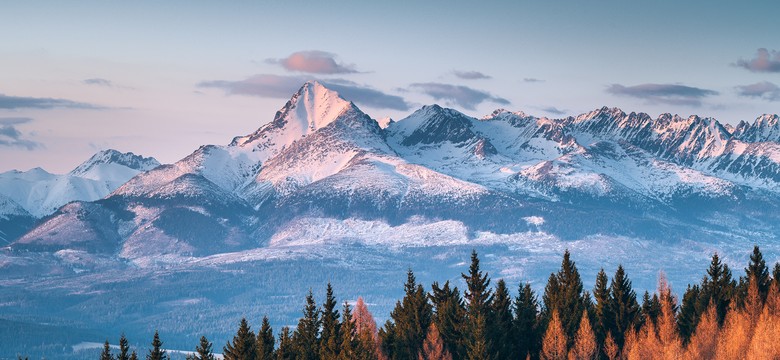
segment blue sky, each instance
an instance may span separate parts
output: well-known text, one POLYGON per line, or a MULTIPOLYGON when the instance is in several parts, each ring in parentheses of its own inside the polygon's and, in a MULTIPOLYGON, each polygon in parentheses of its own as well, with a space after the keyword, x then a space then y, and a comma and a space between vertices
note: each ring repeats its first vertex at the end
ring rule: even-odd
POLYGON ((267 123, 304 79, 320 79, 332 85, 372 116, 401 118, 423 104, 439 103, 479 117, 501 107, 541 116, 559 117, 579 114, 605 105, 657 115, 664 112, 711 116, 729 124, 780 111, 780 44, 775 27, 780 7, 776 2, 676 1, 634 1, 466 2, 454 1, 348 2, 201 2, 11 1, 0 4, 0 115, 0 171, 41 166, 53 172, 66 172, 99 149, 112 148, 156 157, 163 162, 174 162, 202 144, 224 144, 267 123))

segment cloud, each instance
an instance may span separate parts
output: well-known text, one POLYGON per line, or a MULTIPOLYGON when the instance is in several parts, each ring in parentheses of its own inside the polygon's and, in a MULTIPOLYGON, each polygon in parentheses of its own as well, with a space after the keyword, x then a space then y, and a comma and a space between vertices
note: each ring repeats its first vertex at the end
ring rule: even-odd
POLYGON ((354 69, 354 65, 350 65, 341 63, 336 60, 336 55, 328 52, 312 50, 314 51, 300 51, 292 54, 285 58, 277 59, 266 59, 266 63, 277 64, 289 71, 293 71, 317 74, 342 74, 357 73, 358 71, 354 69))
POLYGON ((607 88, 606 92, 616 95, 633 97, 646 100, 651 103, 660 103, 676 105, 701 106, 703 98, 714 95, 718 95, 718 91, 676 84, 656 84, 648 83, 632 86, 626 86, 618 84, 613 84, 607 88))
POLYGON ((495 96, 490 93, 464 86, 446 84, 429 82, 430 83, 415 83, 409 86, 414 88, 432 97, 437 100, 444 100, 447 104, 451 106, 455 104, 469 110, 475 110, 476 106, 483 102, 488 101, 503 105, 507 105, 511 103, 503 98, 495 96))
POLYGON ((523 81, 528 83, 532 83, 543 82, 545 81, 540 79, 534 78, 524 78, 523 81))
POLYGON ((114 87, 113 83, 109 80, 101 78, 89 78, 91 79, 86 79, 82 81, 85 84, 89 85, 93 85, 109 87, 114 87))
POLYGON ((15 125, 26 123, 31 121, 33 119, 25 118, 0 118, 0 147, 8 147, 23 148, 27 150, 34 150, 43 146, 40 143, 30 140, 24 138, 22 132, 17 129, 15 125))
POLYGON ((749 60, 743 59, 739 60, 733 65, 744 68, 753 72, 769 72, 771 73, 780 72, 780 51, 768 50, 765 48, 759 48, 756 53, 755 57, 749 60))
POLYGON ((560 116, 568 114, 568 110, 562 109, 564 110, 551 106, 549 107, 544 107, 538 108, 541 110, 548 113, 555 115, 559 115, 560 116))
POLYGON ((736 87, 738 95, 745 97, 759 98, 770 101, 780 101, 780 87, 770 82, 765 81, 753 84, 741 86, 736 87))
POLYGON ((490 76, 477 71, 460 71, 456 70, 452 72, 455 76, 461 79, 469 80, 486 79, 491 79, 492 77, 490 76))
POLYGON ((64 99, 48 98, 23 97, 11 96, 0 94, 0 109, 48 109, 59 108, 82 109, 100 110, 106 108, 101 106, 64 99))
MULTIPOLYGON (((300 76, 284 76, 267 74, 253 75, 245 80, 233 81, 219 80, 202 82, 196 85, 203 88, 218 88, 230 95, 242 95, 287 99, 294 93, 308 80, 318 80, 300 76)), ((402 97, 388 94, 372 88, 343 79, 324 79, 319 81, 327 87, 340 93, 341 96, 360 105, 381 109, 409 110, 410 106, 402 97)))

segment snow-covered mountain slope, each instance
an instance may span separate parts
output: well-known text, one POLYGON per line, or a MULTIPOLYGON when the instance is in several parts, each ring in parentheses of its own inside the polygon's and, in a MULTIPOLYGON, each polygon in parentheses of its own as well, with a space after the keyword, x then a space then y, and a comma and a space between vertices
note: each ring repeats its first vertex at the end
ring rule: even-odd
POLYGON ((13 170, 0 174, 0 193, 12 199, 32 215, 39 218, 51 214, 60 207, 72 201, 93 201, 103 198, 125 182, 140 173, 151 169, 159 165, 157 160, 136 155, 132 153, 120 153, 114 150, 105 150, 99 152, 67 174, 52 174, 40 168, 35 168, 25 172, 13 170))

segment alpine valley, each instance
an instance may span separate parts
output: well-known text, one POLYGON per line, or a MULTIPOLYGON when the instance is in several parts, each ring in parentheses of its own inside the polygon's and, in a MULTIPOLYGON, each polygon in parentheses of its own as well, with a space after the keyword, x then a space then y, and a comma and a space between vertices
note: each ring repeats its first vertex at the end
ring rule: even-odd
POLYGON ((753 244, 759 244, 768 261, 776 262, 780 247, 780 117, 768 114, 732 127, 714 119, 663 114, 657 117, 605 107, 574 117, 552 119, 499 109, 479 119, 436 105, 424 106, 401 121, 376 121, 351 102, 317 82, 308 82, 263 126, 251 134, 235 137, 226 145, 204 145, 176 163, 161 165, 154 159, 111 150, 100 152, 66 175, 53 175, 41 169, 0 173, 0 295, 0 358, 26 353, 34 357, 79 358, 111 335, 125 332, 132 343, 145 344, 156 328, 171 349, 188 349, 203 334, 221 348, 243 315, 255 323, 267 313, 275 326, 295 324, 303 304, 298 303, 310 288, 320 300, 329 280, 341 301, 364 297, 381 324, 400 295, 407 268, 412 268, 422 284, 450 279, 459 285, 472 248, 477 250, 492 278, 503 278, 514 287, 527 281, 538 288, 558 266, 564 249, 570 249, 589 289, 599 268, 611 270, 624 263, 637 291, 654 288, 659 271, 664 271, 677 292, 701 278, 713 252, 718 252, 733 269, 741 269, 753 244), (20 336, 3 336, 12 329, 20 336))

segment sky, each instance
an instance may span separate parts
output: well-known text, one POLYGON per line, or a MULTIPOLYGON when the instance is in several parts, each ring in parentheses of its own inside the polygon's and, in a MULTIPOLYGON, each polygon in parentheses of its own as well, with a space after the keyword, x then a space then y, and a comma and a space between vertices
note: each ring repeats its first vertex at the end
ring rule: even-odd
POLYGON ((780 113, 780 41, 776 28, 780 2, 774 1, 452 1, 299 1, 293 2, 219 1, 0 1, 0 167, 0 171, 41 167, 55 173, 67 172, 99 150, 110 148, 155 157, 164 164, 177 161, 204 144, 228 144, 233 137, 250 133, 271 120, 275 113, 306 80, 320 80, 375 118, 401 119, 423 105, 437 103, 479 118, 499 108, 556 118, 583 113, 605 106, 657 116, 662 113, 713 117, 726 124, 752 120, 764 113, 780 113))

